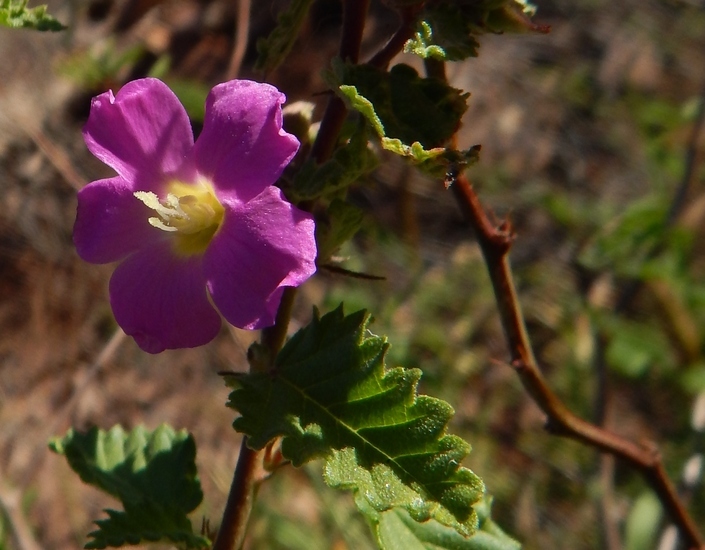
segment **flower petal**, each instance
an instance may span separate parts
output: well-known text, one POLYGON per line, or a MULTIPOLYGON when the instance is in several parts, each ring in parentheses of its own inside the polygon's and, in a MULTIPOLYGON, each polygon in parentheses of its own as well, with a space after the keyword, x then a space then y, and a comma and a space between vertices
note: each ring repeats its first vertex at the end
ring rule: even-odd
POLYGON ((101 264, 120 260, 143 246, 147 246, 164 238, 164 234, 150 225, 148 221, 150 211, 144 204, 134 197, 132 185, 119 176, 113 178, 95 181, 80 190, 78 194, 77 215, 73 232, 73 240, 79 255, 84 261, 101 264))
POLYGON ((111 90, 93 98, 89 118, 83 132, 87 147, 96 157, 114 169, 120 175, 130 181, 140 180, 146 186, 145 190, 155 190, 164 175, 175 172, 183 163, 193 145, 193 134, 187 114, 174 93, 162 82, 152 77, 126 83, 114 97, 111 90))
POLYGON ((284 286, 299 286, 315 272, 316 245, 314 235, 314 223, 311 215, 300 210, 284 200, 279 189, 272 186, 244 206, 236 201, 224 203, 226 210, 223 224, 211 243, 203 258, 204 273, 207 280, 207 285, 213 301, 227 321, 239 328, 256 329, 273 324, 284 286))
POLYGON ((214 87, 207 99, 203 131, 195 144, 193 161, 199 172, 213 182, 219 195, 229 194, 244 202, 252 199, 277 180, 298 149, 299 143, 294 136, 283 131, 281 106, 286 97, 271 85, 243 80, 233 80, 214 87))
POLYGON ((149 353, 158 353, 166 349, 189 348, 206 344, 218 334, 221 324, 220 317, 208 300, 200 258, 181 259, 173 256, 169 242, 141 250, 129 257, 117 267, 110 281, 110 300, 116 321, 127 334, 133 337, 140 348, 149 353))

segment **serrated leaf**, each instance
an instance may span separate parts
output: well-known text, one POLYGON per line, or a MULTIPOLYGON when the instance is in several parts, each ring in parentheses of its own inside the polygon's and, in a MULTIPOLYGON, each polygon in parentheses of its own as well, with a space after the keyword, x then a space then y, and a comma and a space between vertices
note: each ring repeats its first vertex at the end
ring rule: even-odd
POLYGON ((329 485, 355 491, 358 508, 381 512, 396 506, 406 509, 416 521, 424 521, 433 518, 467 536, 474 531, 478 519, 472 505, 482 497, 483 485, 478 477, 460 464, 471 447, 458 437, 446 434, 446 426, 454 411, 446 402, 430 397, 416 395, 416 387, 421 374, 418 369, 385 368, 384 359, 388 346, 387 339, 368 333, 369 316, 364 310, 345 317, 341 307, 321 318, 316 314, 310 325, 296 333, 279 354, 272 372, 231 375, 228 380, 238 386, 230 395, 229 405, 242 415, 234 421, 235 429, 247 434, 250 446, 259 450, 274 438, 282 436, 282 454, 296 466, 317 458, 325 458, 324 477, 329 485))
POLYGON ((368 133, 366 125, 361 125, 353 134, 349 142, 336 150, 332 158, 320 165, 316 165, 312 160, 299 171, 289 192, 294 201, 311 200, 338 194, 360 179, 374 170, 380 163, 368 144, 368 133))
POLYGON ((479 44, 470 31, 467 24, 462 18, 460 10, 453 6, 439 6, 438 8, 425 15, 425 19, 420 21, 415 36, 406 43, 404 49, 405 53, 413 53, 425 59, 430 57, 447 61, 458 61, 471 57, 477 57, 479 44))
POLYGON ((255 64, 255 69, 266 72, 270 72, 280 65, 290 52, 298 36, 309 10, 313 4, 313 0, 293 0, 288 8, 279 14, 276 28, 265 38, 259 39, 257 43, 258 58, 255 64))
POLYGON ((47 12, 47 5, 41 5, 31 9, 27 7, 28 0, 0 0, 0 25, 12 28, 19 28, 32 29, 40 31, 59 31, 67 28, 47 12))
POLYGON ((327 261, 336 251, 339 247, 353 237, 361 227, 364 219, 364 214, 362 210, 351 204, 336 198, 327 209, 325 220, 317 220, 316 227, 316 237, 319 261, 327 261))
POLYGON ((422 523, 416 522, 404 509, 396 508, 380 513, 373 521, 373 529, 376 539, 381 550, 520 550, 522 545, 504 533, 489 517, 489 506, 483 500, 476 508, 478 512, 480 525, 477 531, 470 537, 464 537, 452 529, 432 520, 422 523))
POLYGON ((349 106, 362 114, 381 139, 381 144, 384 149, 408 159, 425 172, 434 177, 442 177, 451 170, 456 172, 477 161, 479 154, 480 146, 474 146, 466 150, 460 151, 444 147, 437 147, 426 150, 418 140, 409 146, 397 138, 386 137, 386 130, 371 101, 360 94, 355 86, 340 85, 339 90, 349 106))
POLYGON ((451 138, 459 126, 461 117, 467 109, 468 94, 452 87, 437 78, 421 78, 414 68, 404 64, 396 64, 389 72, 367 65, 356 65, 336 63, 333 70, 341 86, 354 87, 359 98, 340 87, 341 91, 352 103, 353 108, 368 110, 366 116, 372 122, 376 115, 383 129, 382 133, 378 124, 373 122, 376 132, 390 138, 396 138, 407 144, 418 142, 426 148, 438 147, 451 138), (369 107, 363 104, 365 100, 373 106, 374 116, 369 113, 369 107), (356 105, 354 101, 359 101, 361 105, 356 105))
POLYGON ((418 55, 423 58, 431 57, 447 61, 458 61, 478 55, 479 44, 476 37, 486 33, 521 32, 548 32, 548 27, 532 23, 530 19, 536 8, 524 0, 474 0, 466 2, 449 1, 429 2, 422 13, 415 36, 406 43, 403 51, 418 55))
POLYGON ((49 447, 56 453, 65 455, 70 466, 84 481, 118 498, 123 503, 124 511, 106 510, 109 518, 96 521, 99 529, 88 534, 94 539, 84 547, 99 549, 143 542, 170 541, 188 548, 202 548, 210 545, 207 539, 194 533, 187 515, 199 505, 203 496, 195 465, 196 446, 192 436, 183 430, 176 433, 170 426, 162 425, 150 433, 143 426, 126 433, 119 425, 106 432, 97 428, 81 433, 71 430, 62 438, 54 438, 49 447))

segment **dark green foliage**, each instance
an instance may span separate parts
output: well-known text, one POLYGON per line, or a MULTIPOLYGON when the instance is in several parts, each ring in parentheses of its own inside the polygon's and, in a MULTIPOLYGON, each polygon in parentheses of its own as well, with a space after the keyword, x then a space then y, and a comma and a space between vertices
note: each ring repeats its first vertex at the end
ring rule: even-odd
POLYGON ((314 0, 292 0, 291 4, 288 9, 279 13, 277 25, 267 38, 260 39, 257 44, 257 48, 259 55, 255 67, 258 71, 271 72, 282 63, 291 50, 296 40, 310 8, 314 0))
POLYGON ((124 511, 105 510, 110 518, 96 521, 99 529, 89 534, 93 539, 84 548, 97 549, 145 542, 170 541, 188 548, 203 548, 209 546, 209 541, 193 532, 191 523, 186 514, 193 511, 200 503, 203 497, 195 466, 196 447, 192 436, 185 431, 175 432, 170 426, 162 425, 151 433, 143 427, 137 427, 127 434, 119 425, 106 432, 95 427, 84 434, 71 430, 62 438, 56 438, 49 444, 52 451, 65 455, 70 466, 84 481, 119 499, 123 503, 124 511))
POLYGON ((389 73, 367 65, 347 65, 339 64, 334 68, 339 84, 356 87, 357 93, 371 102, 384 130, 384 136, 391 138, 396 138, 407 144, 418 142, 426 148, 438 147, 448 140, 454 134, 467 107, 466 101, 469 95, 458 90, 437 79, 420 77, 412 67, 402 64, 395 65, 389 73))
POLYGON ((327 209, 325 219, 316 221, 316 236, 318 252, 318 261, 327 261, 338 249, 343 244, 353 237, 362 226, 364 219, 364 213, 356 206, 336 198, 327 209))
POLYGON ((447 61, 459 61, 471 57, 477 57, 479 44, 476 40, 468 31, 462 19, 458 17, 457 10, 450 9, 439 9, 429 14, 427 20, 419 21, 419 29, 416 33, 415 37, 407 42, 404 49, 406 53, 412 53, 425 59, 430 57, 447 61))
POLYGON ((364 310, 345 317, 341 307, 319 319, 317 314, 311 324, 297 333, 282 350, 272 371, 230 376, 229 381, 237 387, 230 395, 229 405, 243 415, 234 421, 234 428, 248 435, 249 445, 259 450, 275 437, 283 437, 282 454, 296 466, 317 458, 326 458, 324 475, 329 486, 355 490, 358 506, 364 513, 384 511, 398 506, 406 509, 417 522, 433 518, 465 535, 474 532, 478 518, 472 506, 482 497, 482 480, 460 464, 471 448, 460 438, 444 433, 453 410, 446 402, 415 393, 421 373, 418 369, 385 368, 384 358, 389 346, 384 338, 372 335, 367 328, 371 318, 364 310))
POLYGON ((447 61, 458 61, 478 55, 479 44, 475 37, 485 33, 522 32, 547 32, 548 28, 531 22, 530 18, 536 9, 522 0, 481 0, 469 2, 445 1, 428 3, 421 17, 415 37, 408 41, 404 48, 407 53, 413 53, 423 58, 431 57, 447 61))
POLYGON ((0 0, 0 25, 12 28, 19 28, 32 29, 40 31, 59 31, 67 28, 52 16, 46 13, 47 5, 41 5, 31 9, 27 7, 28 0, 0 0))
POLYGON ((316 165, 313 161, 309 161, 297 174, 292 187, 288 191, 292 199, 296 201, 309 200, 320 198, 330 198, 343 192, 352 184, 368 174, 378 166, 378 159, 368 144, 368 133, 366 125, 361 125, 353 134, 349 142, 337 149, 331 159, 320 165, 316 165))
POLYGON ((145 48, 139 44, 120 51, 114 39, 109 39, 99 52, 93 51, 79 52, 63 61, 59 67, 59 71, 86 89, 103 91, 103 88, 113 86, 120 81, 119 74, 133 67, 145 54, 145 48))

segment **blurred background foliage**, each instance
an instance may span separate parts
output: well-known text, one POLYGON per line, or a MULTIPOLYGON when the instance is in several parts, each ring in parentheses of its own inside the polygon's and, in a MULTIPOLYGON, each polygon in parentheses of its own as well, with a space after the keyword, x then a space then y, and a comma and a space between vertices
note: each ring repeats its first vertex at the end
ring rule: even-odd
MULTIPOLYGON (((479 57, 447 68, 452 85, 471 93, 458 145, 482 144, 481 160, 467 172, 485 203, 499 218, 510 217, 517 235, 510 257, 536 355, 553 388, 575 412, 634 440, 656 441, 672 479, 678 481, 691 454, 703 451, 705 422, 691 425, 693 410, 705 390, 705 137, 694 131, 702 114, 705 84, 705 4, 700 0, 540 0, 535 21, 553 27, 550 35, 481 36, 479 57)), ((147 356, 116 332, 106 297, 110 269, 81 264, 70 244, 77 188, 108 173, 85 150, 80 135, 93 95, 145 74, 162 77, 185 103, 198 133, 206 91, 224 77, 237 37, 237 2, 222 0, 57 0, 48 7, 70 29, 51 37, 0 28, 0 188, 3 192, 0 235, 0 548, 74 548, 83 544, 92 519, 113 502, 79 484, 66 465, 46 452, 47 437, 77 427, 168 423, 194 432, 206 499, 198 514, 218 522, 239 448, 218 370, 244 370, 244 351, 254 336, 229 330, 206 348, 147 356)), ((493 518, 528 549, 655 548, 666 524, 659 506, 636 473, 588 448, 545 434, 541 414, 522 389, 510 367, 490 285, 479 250, 443 182, 423 177, 390 154, 370 178, 353 189, 350 200, 366 213, 362 231, 336 254, 343 268, 386 277, 376 282, 321 273, 302 290, 293 329, 309 320, 312 304, 327 312, 343 301, 348 312, 367 307, 375 316, 374 332, 388 335, 392 345, 388 364, 423 368, 422 391, 449 401, 457 410, 451 429, 474 445, 466 464, 484 480, 494 499, 493 518)), ((372 548, 368 530, 355 513, 349 496, 325 490, 315 467, 280 470, 261 490, 247 547, 281 549, 372 548)), ((338 0, 316 0, 289 60, 265 78, 294 100, 314 101, 319 119, 326 89, 320 74, 336 51, 341 14, 338 0)), ((268 35, 285 0, 253 2, 240 78, 264 79, 254 68, 257 38, 268 35)), ((395 29, 396 15, 382 3, 373 1, 363 47, 363 59, 375 52, 395 29)), ((697 523, 705 525, 705 494, 700 483, 682 488, 697 523)), ((420 60, 406 54, 400 59, 422 70, 420 60)))

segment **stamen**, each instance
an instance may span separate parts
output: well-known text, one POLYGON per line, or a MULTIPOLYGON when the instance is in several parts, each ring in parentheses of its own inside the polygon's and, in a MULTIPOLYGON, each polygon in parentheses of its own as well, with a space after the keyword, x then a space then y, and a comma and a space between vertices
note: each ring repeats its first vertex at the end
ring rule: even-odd
POLYGON ((149 225, 166 232, 179 234, 175 244, 177 250, 187 255, 204 251, 222 222, 224 210, 222 206, 209 185, 189 185, 174 181, 170 186, 170 191, 165 198, 160 200, 156 193, 141 191, 134 192, 134 196, 157 214, 157 216, 148 218, 149 225))

